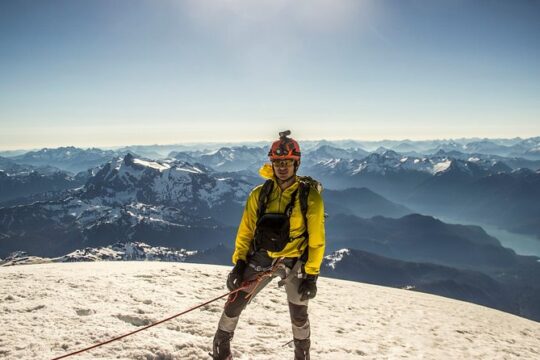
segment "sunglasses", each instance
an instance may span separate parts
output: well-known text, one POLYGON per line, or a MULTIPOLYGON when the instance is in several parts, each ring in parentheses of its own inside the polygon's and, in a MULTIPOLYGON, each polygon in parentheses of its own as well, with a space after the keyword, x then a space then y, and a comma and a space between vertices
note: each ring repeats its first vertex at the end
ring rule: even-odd
POLYGON ((276 160, 272 161, 272 164, 277 167, 290 167, 294 165, 295 160, 291 159, 282 159, 280 160, 276 160))

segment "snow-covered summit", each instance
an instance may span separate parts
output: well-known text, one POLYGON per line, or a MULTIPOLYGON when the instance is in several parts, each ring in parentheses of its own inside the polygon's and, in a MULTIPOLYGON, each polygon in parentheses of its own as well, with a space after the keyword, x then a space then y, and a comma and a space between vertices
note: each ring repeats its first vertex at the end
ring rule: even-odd
POLYGON ((335 269, 337 263, 339 263, 343 258, 345 256, 350 254, 350 250, 348 249, 341 249, 336 251, 331 254, 324 257, 325 261, 326 259, 325 266, 335 269))
POLYGON ((153 161, 134 157, 129 154, 124 157, 116 159, 107 164, 92 178, 88 182, 81 196, 85 199, 92 199, 100 197, 110 204, 124 204, 138 202, 149 204, 170 205, 170 206, 202 204, 209 209, 227 198, 241 204, 251 189, 252 185, 237 179, 216 176, 201 164, 192 164, 178 160, 159 160, 153 161))
POLYGON ((140 242, 128 242, 124 243, 118 243, 111 245, 97 248, 87 247, 83 249, 78 249, 60 257, 50 258, 31 256, 26 252, 20 251, 13 252, 4 259, 0 259, 0 266, 4 267, 18 265, 25 265, 45 263, 80 262, 107 261, 156 261, 179 262, 185 261, 187 257, 197 254, 197 251, 188 251, 184 249, 172 249, 167 247, 153 246, 140 242))
POLYGON ((184 249, 177 250, 164 247, 154 246, 139 242, 128 242, 126 243, 120 243, 98 248, 86 248, 81 250, 77 250, 64 256, 53 259, 53 262, 70 262, 93 261, 113 260, 116 261, 157 261, 184 262, 187 256, 195 254, 197 251, 188 251, 184 249))
MULTIPOLYGON (((5 360, 19 359, 53 358, 138 329, 226 293, 225 280, 230 267, 177 263, 149 262, 95 262, 91 263, 45 264, 1 269, 0 288, 3 313, 2 318, 0 353, 5 360)), ((420 359, 538 359, 540 339, 540 323, 477 305, 412 291, 325 278, 319 278, 317 297, 310 302, 309 314, 312 330, 312 358, 329 359, 420 359)), ((84 358, 161 359, 206 359, 211 349, 212 340, 225 300, 219 300, 193 312, 77 356, 84 358)), ((232 343, 233 356, 238 359, 258 359, 263 360, 293 358, 292 346, 281 346, 292 340, 286 294, 274 281, 258 294, 243 313, 232 343)))

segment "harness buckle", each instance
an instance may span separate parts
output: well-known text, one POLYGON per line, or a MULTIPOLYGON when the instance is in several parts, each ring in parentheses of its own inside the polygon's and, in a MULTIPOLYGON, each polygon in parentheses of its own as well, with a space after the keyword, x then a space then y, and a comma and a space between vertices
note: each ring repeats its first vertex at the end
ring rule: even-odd
POLYGON ((271 270, 273 267, 274 266, 264 267, 263 267, 259 265, 255 265, 251 263, 247 264, 257 272, 263 272, 271 270))

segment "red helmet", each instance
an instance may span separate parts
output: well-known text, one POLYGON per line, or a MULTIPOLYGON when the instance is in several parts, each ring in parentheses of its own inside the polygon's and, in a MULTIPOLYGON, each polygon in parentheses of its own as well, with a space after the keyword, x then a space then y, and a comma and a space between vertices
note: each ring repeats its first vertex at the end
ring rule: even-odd
POLYGON ((279 133, 280 139, 274 142, 273 143, 268 154, 270 161, 276 160, 287 159, 292 159, 296 161, 300 161, 301 154, 299 144, 293 139, 287 137, 291 134, 290 130, 279 133))

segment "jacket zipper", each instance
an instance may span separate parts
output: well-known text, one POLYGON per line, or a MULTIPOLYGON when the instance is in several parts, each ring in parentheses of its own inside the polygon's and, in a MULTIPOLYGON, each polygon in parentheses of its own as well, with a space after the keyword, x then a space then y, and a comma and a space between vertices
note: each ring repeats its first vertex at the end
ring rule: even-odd
POLYGON ((279 196, 278 203, 278 212, 281 213, 281 203, 283 191, 278 185, 279 196))

